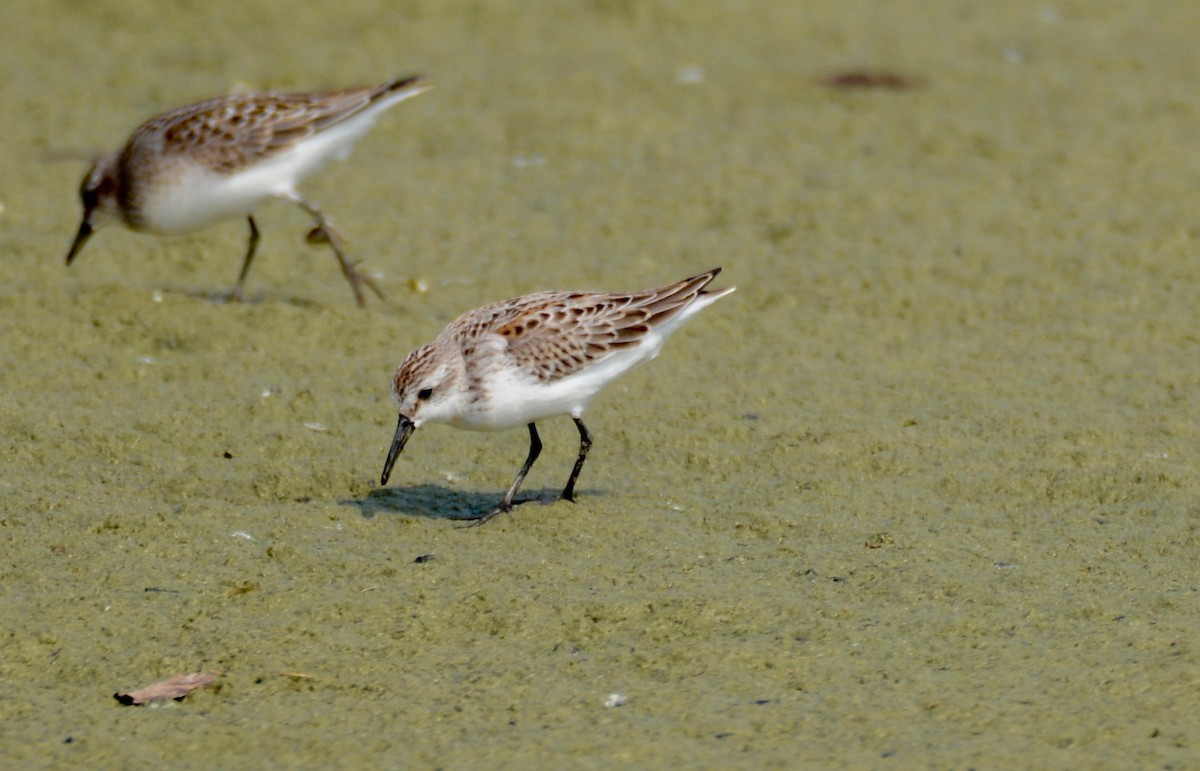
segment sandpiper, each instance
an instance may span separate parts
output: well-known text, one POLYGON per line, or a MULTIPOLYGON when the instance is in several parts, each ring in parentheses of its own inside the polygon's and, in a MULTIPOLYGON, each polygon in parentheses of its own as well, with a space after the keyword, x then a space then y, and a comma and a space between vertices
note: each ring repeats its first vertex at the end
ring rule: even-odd
POLYGON ((446 327, 436 340, 409 353, 397 370, 391 386, 400 417, 380 480, 385 486, 397 458, 415 429, 426 423, 442 423, 469 430, 501 430, 527 424, 531 446, 523 466, 498 505, 486 514, 466 518, 478 525, 515 507, 514 497, 542 448, 535 421, 563 414, 571 415, 581 438, 577 460, 560 498, 574 502, 576 482, 594 438, 580 417, 592 399, 608 384, 635 366, 656 357, 667 337, 695 314, 735 288, 705 292, 705 288, 721 271, 720 267, 667 286, 632 293, 539 292, 467 312, 446 327))
POLYGON ((344 159, 383 111, 430 88, 425 80, 415 75, 380 85, 320 93, 236 93, 181 107, 148 120, 135 130, 123 146, 96 161, 81 182, 83 220, 65 260, 70 265, 94 231, 107 224, 120 223, 136 231, 167 234, 188 232, 228 218, 245 216, 249 225, 249 243, 231 298, 239 300, 260 238, 253 212, 266 201, 277 197, 297 204, 313 217, 316 226, 307 234, 309 242, 330 244, 360 306, 364 304, 363 284, 382 297, 380 290, 347 259, 339 235, 319 208, 300 196, 295 187, 331 159, 344 159))

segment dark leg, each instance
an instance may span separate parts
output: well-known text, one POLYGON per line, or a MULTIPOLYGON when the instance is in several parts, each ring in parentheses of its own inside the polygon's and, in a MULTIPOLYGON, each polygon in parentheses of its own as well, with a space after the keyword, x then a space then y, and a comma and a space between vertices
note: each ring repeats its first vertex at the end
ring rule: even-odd
POLYGON ((315 219, 317 225, 306 235, 309 243, 327 243, 335 253, 344 276, 350 284, 359 306, 365 306, 365 299, 361 287, 364 285, 371 289, 380 299, 384 299, 383 294, 371 279, 357 271, 354 264, 348 260, 342 247, 340 236, 317 207, 296 195, 292 195, 288 198, 299 205, 315 219))
POLYGON ((513 500, 526 475, 538 457, 542 448, 542 444, 534 423, 529 423, 528 427, 530 436, 530 447, 528 455, 522 467, 510 487, 497 507, 491 511, 479 517, 472 520, 469 526, 477 526, 486 522, 499 514, 511 511, 514 506, 513 500))
POLYGON ((247 219, 250 229, 250 233, 247 251, 243 263, 238 279, 230 295, 230 299, 240 301, 242 297, 244 283, 247 276, 253 259, 255 255, 260 236, 255 221, 252 216, 248 216, 247 219))
POLYGON ((571 502, 575 502, 575 494, 574 489, 576 481, 580 473, 593 440, 593 436, 580 418, 573 418, 580 435, 580 448, 578 457, 568 481, 560 497, 571 502))

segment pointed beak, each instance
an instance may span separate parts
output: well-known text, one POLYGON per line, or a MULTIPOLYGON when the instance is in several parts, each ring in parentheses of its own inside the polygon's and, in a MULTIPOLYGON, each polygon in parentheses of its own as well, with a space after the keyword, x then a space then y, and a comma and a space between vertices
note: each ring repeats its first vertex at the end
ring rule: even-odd
POLYGON ((81 250, 93 232, 93 228, 86 217, 85 217, 80 226, 77 234, 66 257, 66 264, 70 265, 81 250))
POLYGON ((404 415, 400 415, 396 431, 390 449, 386 458, 381 480, 381 485, 386 485, 395 462, 416 427, 412 421, 404 415))

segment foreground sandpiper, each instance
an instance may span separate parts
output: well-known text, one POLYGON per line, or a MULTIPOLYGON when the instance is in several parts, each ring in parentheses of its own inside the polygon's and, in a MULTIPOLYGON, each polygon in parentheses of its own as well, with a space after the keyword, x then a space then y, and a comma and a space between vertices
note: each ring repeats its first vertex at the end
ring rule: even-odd
POLYGON ((393 378, 392 389, 400 415, 380 482, 386 485, 397 458, 414 430, 426 423, 446 423, 454 427, 475 430, 503 430, 527 423, 531 447, 522 468, 498 505, 488 513, 470 518, 477 525, 514 508, 514 497, 542 447, 534 421, 563 414, 572 416, 581 438, 577 460, 560 498, 574 502, 575 485, 594 437, 580 418, 590 401, 612 381, 635 366, 656 357, 667 337, 703 308, 735 290, 731 287, 712 292, 704 289, 722 270, 718 268, 664 287, 631 293, 547 292, 531 294, 470 311, 452 322, 435 340, 407 355, 393 378))
POLYGON ((148 120, 135 130, 124 146, 100 158, 85 175, 80 189, 84 217, 65 260, 70 265, 94 231, 107 224, 120 223, 136 231, 167 234, 188 232, 228 218, 245 216, 249 224, 249 243, 231 299, 240 299, 260 236, 252 213, 267 200, 278 198, 296 203, 316 221, 307 240, 330 244, 360 306, 364 304, 363 284, 382 297, 377 287, 347 259, 340 238, 320 209, 297 194, 296 186, 331 159, 344 159, 383 111, 432 87, 415 75, 380 85, 320 93, 246 93, 232 94, 181 107, 148 120))

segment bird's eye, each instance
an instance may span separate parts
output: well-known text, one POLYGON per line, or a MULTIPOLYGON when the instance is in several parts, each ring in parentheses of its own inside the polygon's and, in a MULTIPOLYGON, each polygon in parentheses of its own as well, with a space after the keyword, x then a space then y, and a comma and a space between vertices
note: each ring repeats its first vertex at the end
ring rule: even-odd
POLYGON ((419 390, 417 394, 417 398, 422 401, 430 399, 433 393, 433 388, 424 388, 419 390))

